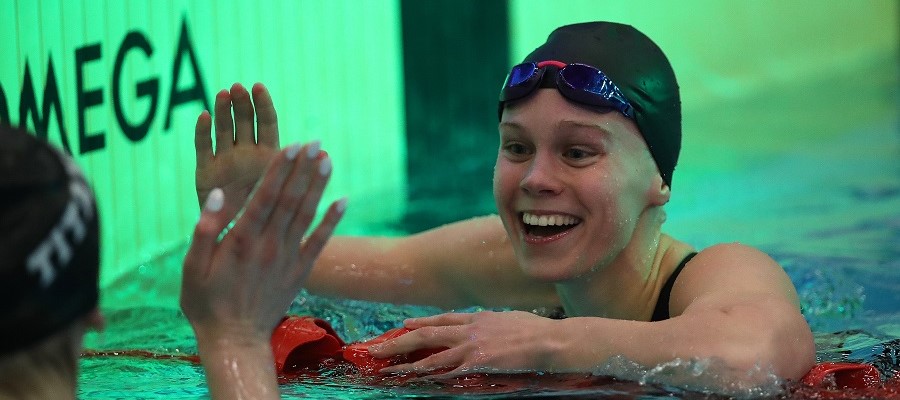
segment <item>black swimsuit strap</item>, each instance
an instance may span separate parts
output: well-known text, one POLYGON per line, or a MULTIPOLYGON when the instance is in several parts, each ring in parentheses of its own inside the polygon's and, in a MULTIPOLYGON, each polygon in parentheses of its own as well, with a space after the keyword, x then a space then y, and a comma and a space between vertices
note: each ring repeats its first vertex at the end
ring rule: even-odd
POLYGON ((678 276, 689 261, 698 253, 692 252, 685 257, 672 273, 661 290, 651 321, 661 321, 670 318, 669 310, 669 306, 671 291, 678 276))

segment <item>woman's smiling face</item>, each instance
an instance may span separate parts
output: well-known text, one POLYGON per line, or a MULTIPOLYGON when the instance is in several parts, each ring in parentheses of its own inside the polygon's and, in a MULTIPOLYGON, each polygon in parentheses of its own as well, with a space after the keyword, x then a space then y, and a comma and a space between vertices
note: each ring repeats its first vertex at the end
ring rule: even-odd
POLYGON ((520 265, 528 275, 546 281, 561 282, 582 277, 614 259, 629 243, 641 212, 654 202, 652 193, 661 191, 659 173, 635 124, 622 114, 613 111, 603 113, 576 105, 566 100, 554 89, 539 89, 529 97, 506 106, 500 124, 500 146, 494 172, 494 194, 500 216, 511 240, 520 265))

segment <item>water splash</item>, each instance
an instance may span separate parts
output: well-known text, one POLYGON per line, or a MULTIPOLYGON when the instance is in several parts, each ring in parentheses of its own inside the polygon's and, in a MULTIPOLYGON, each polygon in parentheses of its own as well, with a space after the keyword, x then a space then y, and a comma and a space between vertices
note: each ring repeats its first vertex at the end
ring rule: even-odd
POLYGON ((773 397, 784 391, 784 381, 778 378, 772 369, 758 366, 748 371, 737 370, 716 359, 677 359, 661 363, 651 368, 640 365, 621 356, 615 356, 595 370, 595 374, 612 376, 618 378, 637 382, 643 385, 656 385, 663 386, 673 391, 687 391, 741 398, 773 397))

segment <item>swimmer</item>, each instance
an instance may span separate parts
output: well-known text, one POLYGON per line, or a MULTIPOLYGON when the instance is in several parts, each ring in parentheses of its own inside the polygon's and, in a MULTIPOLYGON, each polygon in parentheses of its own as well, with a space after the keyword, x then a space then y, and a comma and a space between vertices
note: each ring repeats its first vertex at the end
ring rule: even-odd
MULTIPOLYGON (((767 371, 783 379, 800 379, 815 363, 813 335, 800 310, 797 293, 786 273, 771 257, 752 247, 737 243, 720 244, 699 250, 662 232, 681 143, 681 110, 678 84, 667 58, 652 40, 630 26, 605 21, 562 26, 507 74, 498 103, 500 143, 492 182, 498 215, 466 220, 405 237, 334 237, 326 246, 310 274, 306 289, 317 294, 405 304, 423 304, 451 309, 473 306, 506 307, 521 311, 442 314, 403 321, 412 332, 369 348, 374 356, 384 358, 425 349, 448 348, 416 362, 392 366, 381 372, 426 372, 449 369, 451 375, 479 372, 596 372, 605 370, 611 360, 623 358, 646 368, 679 361, 713 361, 725 367, 720 372, 723 381, 756 385, 752 370, 767 371), (553 319, 527 311, 561 309, 565 318, 553 319)), ((215 96, 215 122, 206 112, 198 118, 196 132, 198 197, 205 198, 214 187, 222 188, 231 208, 221 212, 234 216, 278 148, 278 130, 273 103, 264 85, 254 85, 250 92, 237 84, 215 96), (215 157, 210 157, 213 122, 217 145, 215 157), (259 121, 257 132, 253 130, 254 115, 259 121)))
POLYGON ((0 310, 0 399, 74 399, 83 334, 90 329, 102 329, 104 321, 98 309, 99 236, 98 217, 93 195, 79 169, 70 158, 24 131, 0 125, 0 229, 3 233, 0 249, 0 295, 3 306, 0 310))
MULTIPOLYGON (((104 322, 98 308, 99 238, 99 218, 94 196, 83 174, 71 158, 25 131, 0 125, 0 230, 4 232, 0 247, 0 328, 0 399, 76 399, 79 357, 85 331, 102 329, 104 322)), ((231 217, 222 218, 222 191, 213 191, 202 214, 184 265, 182 305, 196 333, 212 399, 280 398, 268 340, 302 283, 307 271, 297 269, 298 264, 310 266, 342 214, 344 202, 336 202, 299 251, 296 245, 309 224, 330 171, 330 160, 304 157, 316 144, 304 147, 292 146, 279 153, 242 216, 220 242, 217 237, 231 217), (247 236, 262 234, 271 240, 264 243, 246 240, 247 236)))

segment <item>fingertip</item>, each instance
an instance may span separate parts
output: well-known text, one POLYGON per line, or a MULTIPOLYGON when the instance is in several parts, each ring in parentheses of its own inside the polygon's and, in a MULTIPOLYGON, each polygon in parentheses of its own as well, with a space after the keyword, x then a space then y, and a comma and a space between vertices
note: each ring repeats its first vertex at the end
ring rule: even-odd
POLYGON ((204 214, 215 213, 219 211, 223 208, 224 204, 224 194, 223 190, 219 188, 216 188, 211 191, 206 200, 204 204, 203 211, 204 214))
POLYGON ((262 83, 261 82, 257 82, 253 84, 252 89, 253 92, 256 96, 256 94, 260 94, 267 90, 266 86, 262 83))
POLYGON ((215 101, 215 110, 217 113, 222 113, 230 107, 231 103, 231 93, 226 89, 222 89, 216 94, 215 101))
POLYGON ((294 160, 299 152, 301 147, 299 144, 294 144, 290 146, 289 146, 284 150, 285 152, 286 158, 289 160, 294 160))
POLYGON ((211 126, 211 115, 209 111, 208 110, 204 110, 198 115, 197 120, 197 125, 200 127, 207 127, 211 126))
POLYGON ((243 96, 248 94, 246 88, 239 82, 232 85, 231 92, 232 97, 239 96, 243 96))
POLYGON ((391 373, 399 372, 399 369, 395 366, 388 366, 390 367, 385 367, 378 370, 377 372, 381 374, 393 374, 391 373))
POLYGON ((345 210, 346 210, 347 202, 348 198, 344 197, 335 202, 334 204, 335 210, 338 214, 339 216, 344 214, 345 210))
POLYGON ((317 140, 310 142, 307 146, 307 158, 311 159, 315 159, 319 153, 321 146, 321 142, 317 140))
POLYGON ((331 158, 326 158, 320 162, 319 165, 319 173, 321 176, 325 176, 329 174, 331 172, 332 168, 332 163, 330 159, 331 158))

